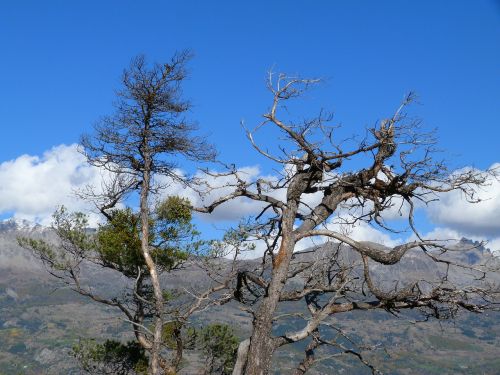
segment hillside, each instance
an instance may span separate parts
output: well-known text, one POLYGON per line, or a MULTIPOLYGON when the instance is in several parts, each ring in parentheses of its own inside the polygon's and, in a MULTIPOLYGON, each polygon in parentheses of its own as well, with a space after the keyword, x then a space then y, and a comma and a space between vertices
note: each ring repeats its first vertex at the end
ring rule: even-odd
MULTIPOLYGON (((79 374, 80 370, 70 355, 70 348, 82 337, 118 338, 124 340, 131 337, 128 324, 122 321, 116 311, 91 302, 59 284, 24 250, 17 245, 16 238, 21 235, 50 236, 50 231, 24 223, 7 222, 0 225, 0 374, 79 374)), ((366 344, 380 346, 379 350, 364 353, 366 357, 386 374, 497 374, 500 367, 498 347, 500 347, 500 313, 461 314, 452 321, 431 321, 415 323, 416 314, 405 314, 397 318, 388 313, 374 312, 357 312, 336 317, 336 324, 353 339, 366 344)), ((375 270, 376 277, 388 285, 396 278, 431 278, 437 275, 436 266, 415 252, 409 254, 405 261, 387 271, 381 266, 375 270)), ((197 325, 217 321, 233 325, 240 337, 249 335, 250 317, 233 303, 215 307, 195 317, 197 325)), ((330 374, 335 367, 339 374, 362 374, 370 372, 348 355, 337 359, 328 358, 327 352, 318 351, 318 357, 326 357, 311 370, 310 374, 330 374)), ((301 359, 306 342, 278 352, 275 360, 276 374, 285 373, 301 359)), ((202 283, 205 276, 197 269, 190 267, 181 277, 176 275, 167 281, 172 286, 187 286, 202 283)), ((88 270, 95 287, 110 292, 119 290, 122 281, 92 270, 88 270)), ((488 249, 478 248, 465 253, 457 252, 463 261, 473 264, 492 256, 488 249)), ((277 328, 278 334, 304 324, 297 316, 283 321, 277 328)), ((195 357, 191 357, 193 364, 184 368, 184 374, 197 373, 195 357)), ((297 305, 285 305, 280 313, 297 312, 297 305)), ((342 256, 347 263, 352 253, 344 249, 342 256)), ((298 260, 311 255, 307 252, 295 255, 298 260)), ((463 240, 457 247, 470 245, 469 241, 463 240)), ((327 245, 319 251, 330 251, 327 245)), ((458 273, 452 277, 461 278, 458 273)))

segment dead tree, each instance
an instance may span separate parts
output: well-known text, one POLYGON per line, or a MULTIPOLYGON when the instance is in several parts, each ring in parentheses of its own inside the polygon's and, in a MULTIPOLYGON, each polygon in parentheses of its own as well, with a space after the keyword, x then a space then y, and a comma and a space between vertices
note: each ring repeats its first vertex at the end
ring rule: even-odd
POLYGON ((278 177, 265 180, 247 181, 236 169, 223 175, 233 175, 230 193, 195 209, 208 214, 227 201, 241 197, 259 202, 264 207, 253 223, 242 228, 247 235, 265 244, 266 250, 260 267, 240 272, 234 288, 234 298, 243 303, 250 303, 249 311, 253 314, 253 328, 251 337, 241 343, 234 374, 260 375, 269 373, 274 352, 277 348, 311 337, 305 358, 297 367, 295 373, 302 374, 314 363, 314 349, 325 346, 335 347, 339 354, 352 354, 376 372, 360 353, 325 339, 321 333, 334 315, 357 310, 383 309, 391 312, 407 309, 423 309, 430 315, 439 317, 459 309, 480 312, 498 298, 498 286, 488 285, 486 276, 494 265, 470 266, 456 263, 448 255, 450 248, 447 243, 422 237, 415 226, 413 218, 416 202, 426 203, 439 198, 439 194, 459 189, 470 202, 476 202, 475 189, 487 183, 488 176, 496 175, 496 171, 482 172, 470 169, 452 173, 435 156, 433 135, 420 133, 417 121, 410 121, 405 115, 405 108, 414 98, 409 94, 393 115, 369 129, 364 139, 341 141, 331 123, 332 117, 322 112, 317 116, 297 122, 290 119, 289 104, 317 81, 270 74, 268 87, 272 95, 272 103, 261 124, 246 133, 256 151, 278 165, 283 173, 278 177), (416 239, 391 249, 378 244, 354 241, 343 229, 362 221, 395 231, 384 218, 384 212, 399 204, 401 214, 406 216, 408 225, 416 239), (389 290, 372 277, 371 264, 396 265, 411 251, 421 251, 427 259, 445 268, 438 280, 396 281, 389 290), (275 321, 281 319, 276 314, 280 303, 286 301, 305 301, 309 313, 301 330, 274 337, 272 330, 275 321), (320 252, 320 247, 310 250, 309 258, 295 252, 298 242, 307 238, 328 239, 338 246, 336 251, 320 252), (280 132, 280 143, 269 149, 259 145, 256 137, 271 126, 280 132), (449 271, 457 267, 469 270, 471 283, 459 285, 450 280, 449 271), (302 288, 290 290, 291 279, 301 281, 302 288), (365 163, 362 168, 352 168, 352 160, 365 163))

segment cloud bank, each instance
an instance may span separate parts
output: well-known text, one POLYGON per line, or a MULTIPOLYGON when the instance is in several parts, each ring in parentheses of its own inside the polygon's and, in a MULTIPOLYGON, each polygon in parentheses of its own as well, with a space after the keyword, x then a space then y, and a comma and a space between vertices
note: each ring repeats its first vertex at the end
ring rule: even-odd
MULTIPOLYGON (((16 218, 25 219, 46 225, 50 224, 52 214, 57 206, 64 205, 69 209, 92 213, 92 208, 90 204, 76 197, 74 192, 89 185, 100 186, 103 173, 96 168, 87 165, 76 144, 56 146, 39 156, 26 154, 0 164, 0 215, 5 216, 11 215, 16 218)), ((500 251, 500 182, 491 177, 489 185, 477 193, 483 200, 477 204, 468 204, 458 192, 442 194, 439 201, 432 204, 428 207, 420 207, 435 226, 434 230, 426 234, 430 238, 459 238, 463 236, 473 239, 489 239, 491 249, 500 251)), ((236 221, 244 216, 258 214, 263 207, 262 202, 254 202, 245 198, 238 198, 219 207, 210 215, 198 215, 199 219, 207 222, 236 221)), ((232 177, 217 178, 199 174, 197 177, 205 179, 209 184, 218 188, 209 192, 202 198, 192 190, 175 183, 167 183, 165 194, 177 194, 187 198, 197 205, 210 202, 229 193, 232 188, 225 186, 234 182, 232 177)), ((351 236, 358 240, 381 242, 390 245, 397 244, 400 240, 364 223, 351 228, 351 236)), ((253 181, 259 178, 274 178, 270 176, 263 176, 259 168, 255 166, 247 166, 239 170, 240 178, 246 181, 253 181)), ((395 201, 394 209, 388 211, 386 219, 397 220, 400 216, 398 201, 395 201)), ((312 205, 318 201, 319 196, 311 195, 305 199, 312 205)), ((281 198, 285 191, 279 191, 272 194, 277 198, 281 198)), ((97 215, 91 214, 92 221, 97 222, 97 215)), ((331 228, 336 228, 334 223, 330 223, 331 228)))
MULTIPOLYGON (((472 204, 467 202, 459 191, 454 191, 449 193, 441 194, 439 201, 435 202, 429 206, 428 214, 430 218, 434 223, 445 226, 470 236, 500 237, 500 181, 491 175, 487 180, 487 185, 481 189, 477 191, 478 197, 482 200, 478 203, 472 204)), ((491 168, 500 168, 500 164, 493 164, 491 168)))
POLYGON ((13 160, 0 163, 0 214, 11 212, 15 218, 25 219, 38 222, 45 225, 50 223, 52 213, 59 205, 64 205, 73 210, 89 210, 89 205, 75 197, 74 190, 83 188, 88 184, 97 184, 100 178, 100 174, 98 170, 86 164, 85 159, 77 150, 77 144, 56 146, 45 152, 42 156, 22 155, 13 160))

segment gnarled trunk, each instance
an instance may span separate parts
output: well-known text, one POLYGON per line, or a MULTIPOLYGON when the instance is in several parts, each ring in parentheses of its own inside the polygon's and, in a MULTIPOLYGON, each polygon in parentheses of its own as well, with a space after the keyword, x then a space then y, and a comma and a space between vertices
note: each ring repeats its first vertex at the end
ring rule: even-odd
POLYGON ((280 248, 273 261, 273 268, 271 280, 267 290, 267 294, 263 299, 255 315, 255 319, 253 325, 253 331, 250 342, 245 370, 245 375, 264 375, 270 372, 271 363, 274 352, 276 348, 274 342, 272 334, 272 323, 274 314, 278 305, 281 293, 286 283, 288 270, 295 245, 295 240, 293 236, 293 226, 298 205, 291 203, 287 210, 283 213, 282 230, 282 238, 280 248))

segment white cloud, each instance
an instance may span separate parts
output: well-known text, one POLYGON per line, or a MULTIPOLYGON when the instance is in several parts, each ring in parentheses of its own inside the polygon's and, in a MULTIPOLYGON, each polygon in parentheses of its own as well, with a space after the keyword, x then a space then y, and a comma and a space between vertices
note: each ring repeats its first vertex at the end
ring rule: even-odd
POLYGON ((89 208, 87 204, 73 195, 74 190, 83 187, 88 184, 93 184, 100 180, 100 174, 98 170, 87 165, 84 158, 77 150, 77 144, 57 146, 47 151, 41 156, 23 155, 13 160, 0 163, 0 213, 13 212, 15 217, 39 222, 45 225, 50 223, 52 214, 57 206, 64 205, 71 210, 85 210, 89 208))
MULTIPOLYGON (((199 187, 204 193, 200 194, 194 190, 178 182, 174 182, 170 179, 159 176, 158 182, 168 187, 163 191, 163 196, 172 195, 177 195, 189 199, 192 205, 198 207, 208 206, 216 200, 233 192, 237 183, 237 179, 231 175, 224 175, 216 176, 216 172, 212 175, 199 172, 194 177, 205 183, 199 187)), ((245 216, 258 214, 265 205, 264 203, 241 197, 230 200, 220 205, 210 214, 196 214, 200 219, 208 222, 229 221, 237 221, 245 216)), ((238 177, 242 180, 246 182, 254 181, 260 177, 260 169, 256 166, 251 166, 238 169, 238 177)))
MULTIPOLYGON (((453 229, 445 227, 436 227, 431 231, 422 235, 423 238, 429 240, 447 241, 448 240, 459 240, 463 237, 463 234, 453 229)), ((412 241, 418 238, 413 234, 409 240, 412 241)), ((474 237, 470 239, 475 239, 474 237)))
POLYGON ((364 222, 362 222, 357 225, 351 227, 350 230, 351 231, 350 236, 357 241, 367 241, 379 243, 389 247, 396 246, 402 242, 399 240, 392 239, 390 235, 364 222))
MULTIPOLYGON (((467 236, 471 236, 496 237, 500 236, 500 181, 490 176, 488 179, 488 185, 482 188, 477 190, 478 196, 482 201, 478 203, 468 203, 459 191, 455 191, 448 193, 444 193, 439 196, 440 200, 431 204, 428 209, 428 215, 434 223, 445 226, 460 232, 467 236)), ((500 164, 495 164, 491 168, 500 167, 500 164)))
MULTIPOLYGON (((90 184, 99 187, 104 173, 86 163, 85 158, 77 150, 77 144, 56 146, 40 156, 22 155, 15 159, 0 164, 0 214, 13 213, 14 217, 38 222, 45 225, 50 223, 52 214, 57 206, 64 205, 73 211, 83 211, 89 213, 92 208, 88 203, 76 197, 73 192, 90 184)), ((468 204, 458 192, 442 194, 440 201, 419 209, 425 210, 437 227, 425 235, 426 238, 439 239, 458 239, 466 237, 476 240, 490 239, 488 247, 493 250, 500 251, 500 182, 490 177, 489 185, 479 192, 483 201, 477 204, 468 204)), ((234 189, 235 180, 232 176, 216 177, 200 174, 196 177, 203 179, 215 189, 207 192, 203 199, 195 191, 177 183, 170 183, 166 189, 165 194, 177 194, 188 198, 196 205, 208 204, 214 200, 229 193, 234 189)), ((224 221, 236 221, 242 217, 259 213, 265 204, 244 198, 238 198, 221 205, 210 215, 199 215, 200 219, 211 222, 224 221)), ((392 247, 400 242, 387 233, 365 223, 360 223, 347 229, 355 240, 378 242, 392 247)), ((238 170, 240 178, 247 182, 262 179, 277 182, 277 176, 263 176, 258 166, 249 166, 238 170)), ((383 217, 388 220, 399 219, 399 201, 395 201, 395 206, 383 217)), ((315 206, 320 200, 319 194, 311 194, 304 197, 304 201, 310 206, 315 206)), ((301 249, 317 244, 318 240, 309 239, 301 242, 297 248, 301 249)), ((277 199, 284 199, 285 188, 269 193, 277 199)), ((330 222, 328 228, 339 231, 346 228, 330 222)), ((407 212, 407 207, 403 207, 403 218, 407 212)), ((93 222, 97 221, 97 215, 91 216, 93 222)), ((308 210, 305 206, 301 208, 305 214, 308 210)))
MULTIPOLYGON (((246 216, 257 214, 264 206, 263 202, 254 201, 247 198, 239 198, 231 200, 216 208, 210 216, 202 214, 202 218, 209 221, 226 221, 237 220, 246 216)), ((237 182, 234 176, 215 177, 199 175, 197 177, 201 178, 207 182, 213 189, 208 192, 208 194, 201 199, 196 203, 206 205, 217 199, 233 192, 237 182)), ((254 181, 259 178, 260 170, 257 166, 251 166, 238 169, 238 174, 239 178, 246 182, 254 181)))
POLYGON ((491 251, 499 256, 500 256, 500 237, 496 237, 498 238, 491 239, 486 245, 486 247, 490 249, 491 251))
MULTIPOLYGON (((388 247, 393 247, 402 243, 402 241, 398 239, 394 239, 387 233, 370 225, 365 222, 359 222, 355 224, 342 224, 330 222, 326 225, 326 229, 346 235, 355 240, 361 242, 365 241, 378 243, 388 247)), ((305 238, 298 243, 296 247, 296 251, 300 251, 310 247, 320 245, 326 241, 331 240, 326 237, 317 237, 315 238, 305 238)))
MULTIPOLYGON (((52 214, 58 206, 64 205, 71 211, 82 211, 89 214, 91 223, 97 223, 98 215, 94 214, 92 205, 75 196, 75 191, 80 190, 90 185, 99 190, 102 179, 106 177, 107 173, 87 164, 84 156, 78 152, 78 144, 56 146, 39 156, 24 154, 13 160, 7 161, 0 164, 0 214, 13 213, 14 218, 25 219, 45 225, 49 225, 52 219, 52 214)), ((204 176, 200 173, 197 177, 202 178, 216 189, 209 192, 202 199, 195 191, 180 184, 170 182, 164 178, 159 178, 159 182, 166 184, 165 194, 175 194, 188 198, 196 205, 207 204, 215 199, 232 191, 230 185, 235 183, 235 179, 229 176, 217 178, 208 176, 204 176)), ((211 221, 234 221, 244 216, 258 213, 263 206, 262 202, 257 202, 244 198, 238 198, 219 207, 210 215, 199 215, 204 220, 211 221)), ((254 180, 259 177, 260 171, 258 167, 246 167, 239 169, 239 177, 246 181, 254 180)), ((184 171, 178 170, 178 174, 182 175, 184 171)))

